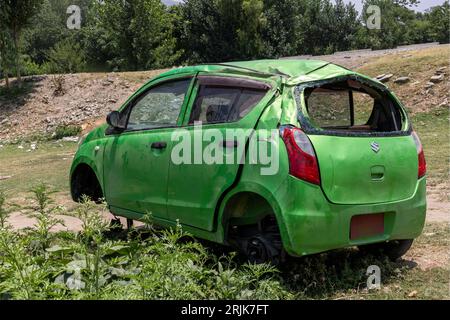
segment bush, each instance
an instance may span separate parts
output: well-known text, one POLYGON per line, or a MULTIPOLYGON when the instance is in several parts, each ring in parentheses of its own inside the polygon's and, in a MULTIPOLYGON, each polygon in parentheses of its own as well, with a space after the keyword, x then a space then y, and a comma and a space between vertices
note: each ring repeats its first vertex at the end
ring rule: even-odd
POLYGON ((58 43, 47 53, 47 57, 48 61, 45 68, 54 73, 74 73, 83 71, 86 65, 85 56, 84 52, 80 45, 75 43, 72 39, 68 38, 58 43))
POLYGON ((59 125, 56 129, 53 138, 57 140, 61 139, 65 137, 69 137, 76 136, 80 134, 82 130, 80 126, 74 125, 59 125))

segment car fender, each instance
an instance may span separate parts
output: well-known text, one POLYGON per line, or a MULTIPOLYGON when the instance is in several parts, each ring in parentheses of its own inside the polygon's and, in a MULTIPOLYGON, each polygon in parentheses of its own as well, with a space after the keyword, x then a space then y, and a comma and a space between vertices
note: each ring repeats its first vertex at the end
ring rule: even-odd
POLYGON ((74 172, 79 165, 84 164, 89 166, 93 170, 102 189, 104 191, 103 176, 100 166, 102 165, 101 162, 103 157, 103 153, 97 150, 97 146, 92 147, 90 142, 84 145, 81 145, 73 160, 70 172, 70 182, 74 172))
POLYGON ((249 192, 254 193, 260 196, 266 200, 271 207, 276 218, 279 227, 282 240, 285 247, 290 247, 290 240, 280 206, 278 202, 274 196, 273 192, 268 189, 263 185, 255 182, 240 182, 236 187, 229 191, 223 199, 221 203, 219 208, 219 212, 217 218, 217 234, 218 238, 222 241, 226 241, 226 229, 227 225, 226 221, 227 217, 224 216, 225 207, 229 200, 235 195, 244 192, 249 192))

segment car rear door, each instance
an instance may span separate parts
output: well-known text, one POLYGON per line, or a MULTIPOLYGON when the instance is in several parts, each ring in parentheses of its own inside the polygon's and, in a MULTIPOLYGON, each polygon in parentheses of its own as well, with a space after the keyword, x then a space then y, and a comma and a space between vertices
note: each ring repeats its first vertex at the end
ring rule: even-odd
POLYGON ((134 99, 121 115, 127 123, 125 132, 113 134, 107 144, 104 155, 104 168, 105 190, 106 199, 113 212, 123 210, 138 214, 152 213, 153 216, 163 219, 167 218, 167 182, 171 150, 171 135, 174 129, 181 124, 182 119, 191 90, 193 76, 185 75, 184 76, 152 84, 141 94, 134 99))
POLYGON ((396 100, 387 90, 378 88, 367 80, 363 83, 350 79, 346 81, 337 81, 315 86, 305 90, 301 115, 302 127, 313 144, 319 164, 322 188, 329 201, 338 204, 372 204, 404 200, 414 195, 417 184, 418 176, 418 158, 417 149, 405 114, 396 100))
MULTIPOLYGON (((171 162, 169 170, 168 189, 168 215, 171 220, 177 220, 183 224, 211 231, 213 226, 215 208, 221 195, 235 182, 248 138, 245 134, 254 129, 262 112, 268 105, 277 92, 279 76, 265 81, 258 81, 240 77, 200 74, 197 79, 191 104, 188 108, 184 121, 184 126, 177 144, 188 141, 190 145, 188 155, 183 163, 177 160, 171 162), (215 159, 222 159, 222 163, 213 159, 207 159, 211 148, 216 148, 215 159)), ((172 158, 179 157, 180 148, 174 145, 172 158)))

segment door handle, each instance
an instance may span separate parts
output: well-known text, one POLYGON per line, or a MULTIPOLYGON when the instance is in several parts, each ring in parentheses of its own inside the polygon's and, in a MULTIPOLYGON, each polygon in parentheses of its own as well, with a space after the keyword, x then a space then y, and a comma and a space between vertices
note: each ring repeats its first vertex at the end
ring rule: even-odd
POLYGON ((167 143, 165 142, 154 142, 156 143, 152 143, 151 146, 152 149, 157 149, 161 150, 166 148, 167 147, 167 143))
POLYGON ((226 140, 222 142, 223 147, 226 148, 237 148, 239 145, 238 141, 234 140, 235 141, 226 141, 226 140))

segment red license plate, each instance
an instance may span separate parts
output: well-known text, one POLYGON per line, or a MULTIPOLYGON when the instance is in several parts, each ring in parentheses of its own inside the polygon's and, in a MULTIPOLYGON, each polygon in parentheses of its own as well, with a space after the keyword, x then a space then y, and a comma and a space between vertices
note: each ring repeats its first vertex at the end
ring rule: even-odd
POLYGON ((353 216, 351 220, 350 235, 350 239, 353 240, 372 237, 378 235, 384 234, 384 214, 382 213, 380 214, 370 214, 353 216))

